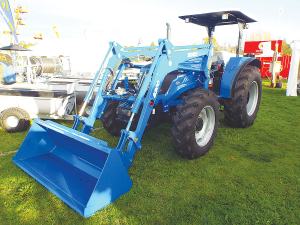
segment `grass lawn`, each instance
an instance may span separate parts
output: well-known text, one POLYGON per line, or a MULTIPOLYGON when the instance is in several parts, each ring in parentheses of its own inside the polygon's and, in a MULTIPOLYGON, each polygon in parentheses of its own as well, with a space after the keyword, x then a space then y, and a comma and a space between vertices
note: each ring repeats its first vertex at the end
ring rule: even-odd
MULTIPOLYGON (((285 97, 285 89, 275 89, 266 87, 268 82, 264 80, 263 95, 258 116, 253 126, 246 129, 229 128, 224 121, 224 114, 220 118, 220 125, 217 136, 211 149, 204 157, 191 161, 180 158, 174 151, 171 142, 170 124, 164 124, 145 133, 142 142, 143 147, 141 151, 137 151, 133 163, 128 171, 133 183, 132 189, 107 207, 97 212, 91 217, 85 219, 74 211, 40 184, 12 163, 12 157, 15 153, 2 154, 18 149, 26 136, 26 132, 15 134, 7 134, 0 127, 0 138, 1 142, 0 157, 0 224, 176 224, 299 224, 300 218, 300 152, 299 148, 300 132, 300 97, 285 97)), ((108 142, 109 146, 116 146, 119 139, 110 135, 103 129, 99 129, 92 135, 108 142)), ((70 127, 71 122, 60 122, 70 127)), ((101 127, 101 122, 97 122, 96 127, 101 127)))

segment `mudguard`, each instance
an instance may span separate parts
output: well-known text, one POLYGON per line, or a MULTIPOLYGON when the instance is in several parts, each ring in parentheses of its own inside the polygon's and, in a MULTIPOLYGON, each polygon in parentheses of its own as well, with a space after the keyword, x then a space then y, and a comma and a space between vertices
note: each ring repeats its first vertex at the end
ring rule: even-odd
POLYGON ((243 69, 248 65, 257 66, 255 67, 261 68, 261 64, 260 60, 255 58, 249 57, 232 57, 228 62, 226 65, 222 78, 220 89, 220 96, 218 97, 225 98, 233 98, 234 96, 234 92, 236 83, 243 69))

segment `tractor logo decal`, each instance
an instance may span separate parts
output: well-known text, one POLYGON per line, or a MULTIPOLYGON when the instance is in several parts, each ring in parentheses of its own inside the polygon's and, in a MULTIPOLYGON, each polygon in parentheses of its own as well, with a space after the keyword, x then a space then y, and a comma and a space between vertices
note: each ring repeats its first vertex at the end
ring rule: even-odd
POLYGON ((153 96, 155 99, 158 91, 158 89, 160 82, 161 81, 157 80, 157 83, 153 93, 153 96))
POLYGON ((185 76, 182 83, 185 83, 189 81, 188 76, 185 76))

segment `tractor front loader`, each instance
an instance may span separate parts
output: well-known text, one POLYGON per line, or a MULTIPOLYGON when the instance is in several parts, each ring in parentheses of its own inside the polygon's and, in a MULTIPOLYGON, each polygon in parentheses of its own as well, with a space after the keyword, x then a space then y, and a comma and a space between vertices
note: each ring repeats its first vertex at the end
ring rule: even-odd
POLYGON ((115 200, 120 196, 130 190, 132 183, 127 171, 132 163, 135 152, 142 148, 141 141, 145 129, 157 126, 164 121, 170 121, 174 123, 171 132, 173 136, 172 143, 177 154, 188 159, 194 159, 204 155, 213 143, 219 122, 220 110, 220 104, 224 105, 225 119, 229 125, 236 127, 246 127, 252 124, 257 114, 261 96, 261 82, 258 70, 260 62, 254 58, 232 57, 226 65, 220 57, 214 57, 214 48, 211 41, 215 26, 230 24, 239 24, 242 30, 248 22, 254 22, 252 19, 237 11, 222 12, 179 17, 187 21, 208 27, 210 43, 201 45, 175 46, 167 39, 159 39, 159 46, 124 48, 115 42, 111 42, 105 58, 88 92, 79 114, 75 119, 73 127, 69 128, 50 121, 34 120, 30 130, 19 150, 13 158, 13 162, 43 185, 76 211, 84 217, 88 217, 115 200), (93 126, 96 119, 101 119, 105 129, 112 135, 120 135, 120 139, 116 148, 110 147, 105 141, 89 136, 94 130, 93 126), (139 68, 140 72, 135 83, 131 84, 127 78, 121 80, 122 73, 127 68, 139 68), (90 101, 98 80, 101 80, 99 90, 95 98, 93 106, 88 117, 83 117, 84 108, 90 101), (140 60, 147 62, 142 65, 135 61, 140 60), (78 131, 80 123, 83 127, 78 131))

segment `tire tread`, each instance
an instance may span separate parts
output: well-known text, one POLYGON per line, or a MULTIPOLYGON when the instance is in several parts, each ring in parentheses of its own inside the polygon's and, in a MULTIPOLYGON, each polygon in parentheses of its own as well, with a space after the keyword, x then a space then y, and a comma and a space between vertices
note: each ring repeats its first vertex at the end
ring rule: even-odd
POLYGON ((171 133, 173 137, 172 142, 176 153, 180 156, 187 159, 193 159, 198 158, 206 154, 213 142, 213 140, 216 135, 216 130, 219 124, 218 120, 220 115, 219 108, 220 105, 217 97, 212 91, 201 88, 196 89, 188 92, 188 95, 183 97, 183 100, 181 104, 177 106, 177 110, 176 114, 172 117, 174 125, 171 129, 171 133), (205 105, 205 104, 209 104, 214 108, 215 114, 215 129, 210 140, 207 145, 201 147, 196 144, 195 137, 195 122, 198 117, 198 115, 205 105))

